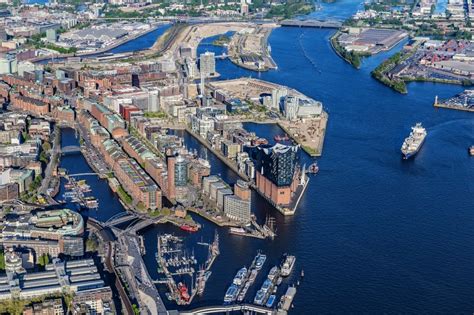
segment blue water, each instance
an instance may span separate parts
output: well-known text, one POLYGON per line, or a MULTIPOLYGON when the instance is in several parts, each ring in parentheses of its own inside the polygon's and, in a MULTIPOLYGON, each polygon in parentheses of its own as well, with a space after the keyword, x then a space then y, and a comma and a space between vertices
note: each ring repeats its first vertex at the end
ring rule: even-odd
MULTIPOLYGON (((217 276, 212 276, 205 297, 206 303, 221 299, 236 270, 248 262, 259 247, 269 254, 274 264, 283 251, 297 254, 297 270, 304 268, 306 276, 299 289, 295 301, 294 314, 335 313, 470 313, 474 307, 471 285, 474 280, 473 254, 474 220, 474 188, 472 181, 474 174, 474 160, 468 157, 467 149, 474 141, 474 120, 471 113, 435 109, 432 105, 435 95, 443 98, 451 96, 462 90, 460 86, 425 83, 410 83, 408 95, 398 94, 371 78, 369 72, 391 53, 384 53, 365 60, 361 69, 356 70, 335 55, 327 41, 333 30, 278 28, 270 36, 273 57, 279 66, 278 70, 259 74, 239 68, 228 61, 219 61, 217 67, 222 79, 251 76, 290 86, 322 102, 329 113, 329 122, 323 154, 319 161, 321 172, 312 179, 295 217, 284 218, 258 198, 254 211, 268 213, 277 216, 278 238, 274 241, 258 241, 231 237, 216 265, 217 276), (422 150, 413 161, 402 161, 399 149, 411 126, 418 121, 424 122, 429 134, 422 150)), ((263 136, 269 137, 281 132, 275 125, 254 125, 245 126, 263 136)), ((199 51, 210 50, 206 44, 199 51)), ((303 156, 303 161, 310 161, 309 157, 303 156)))
POLYGON ((447 7, 448 1, 446 0, 438 0, 436 4, 436 6, 435 13, 439 14, 441 13, 445 13, 447 7))
MULTIPOLYGON (((365 59, 361 69, 357 71, 334 54, 327 40, 334 30, 278 28, 270 36, 273 57, 279 66, 278 70, 259 74, 239 68, 226 60, 217 62, 217 70, 223 79, 251 76, 290 86, 322 102, 330 114, 323 154, 319 159, 320 173, 312 178, 295 216, 283 217, 263 200, 253 194, 253 210, 261 220, 267 213, 276 217, 278 237, 274 240, 257 240, 228 235, 226 229, 216 228, 221 237, 221 254, 217 259, 203 298, 195 300, 192 306, 221 304, 226 289, 238 269, 249 264, 259 248, 268 255, 267 264, 247 296, 252 299, 266 272, 287 252, 298 256, 294 275, 285 281, 281 291, 296 280, 296 273, 304 267, 305 277, 298 289, 292 314, 349 313, 471 313, 474 308, 472 285, 474 281, 474 185, 474 159, 467 156, 467 148, 474 143, 474 121, 472 113, 438 109, 432 106, 435 94, 444 99, 463 90, 460 86, 425 83, 409 83, 409 95, 398 94, 370 77, 370 71, 391 53, 385 53, 365 59), (402 161, 399 149, 411 126, 419 120, 429 129, 425 145, 413 161, 402 161)), ((162 225, 144 231, 147 253, 144 258, 152 276, 157 278, 155 256, 157 233, 172 232, 183 235, 187 234, 169 225, 162 225)), ((357 9, 359 2, 342 0, 317 13, 330 16, 345 15, 357 9)), ((213 172, 231 183, 238 178, 214 156, 208 153, 213 172)), ((270 139, 282 131, 274 125, 246 124, 246 128, 270 139)), ((204 230, 190 236, 189 241, 212 239, 216 227, 199 218, 204 230)), ((184 133, 188 147, 204 150, 193 138, 184 133)), ((198 52, 223 49, 202 45, 198 52)), ((311 159, 303 153, 301 161, 309 163, 311 159)), ((108 216, 114 211, 104 210, 108 216)))
POLYGON ((25 0, 23 3, 31 5, 35 4, 44 5, 48 3, 48 0, 25 0))
POLYGON ((329 19, 344 20, 348 18, 354 14, 358 10, 363 10, 363 1, 357 0, 335 0, 335 3, 328 3, 320 1, 314 1, 317 3, 319 2, 322 9, 312 13, 303 18, 329 19))
POLYGON ((108 51, 106 53, 120 53, 136 51, 138 46, 140 50, 151 48, 156 41, 170 26, 170 23, 159 27, 155 30, 132 41, 130 41, 108 51))
MULTIPOLYGON (((97 176, 77 176, 76 179, 85 179, 88 185, 90 185, 92 192, 87 195, 97 197, 99 204, 99 208, 96 210, 85 210, 81 212, 84 216, 92 217, 100 221, 104 221, 116 214, 124 211, 124 209, 115 193, 110 189, 106 180, 101 179, 97 176)), ((70 174, 93 173, 94 172, 87 163, 87 162, 81 153, 69 153, 61 157, 60 166, 61 168, 65 168, 68 172, 70 174)), ((74 130, 70 128, 63 128, 61 131, 61 146, 79 145, 79 141, 75 136, 74 130)), ((64 185, 67 181, 62 177, 61 182, 60 190, 56 198, 58 200, 64 199, 61 197, 65 191, 64 185)), ((64 206, 73 209, 77 209, 76 205, 72 203, 68 203, 64 206)))
MULTIPOLYGON (((125 43, 107 51, 95 54, 91 54, 84 57, 85 58, 94 58, 112 53, 121 53, 132 52, 151 48, 156 41, 171 25, 170 24, 166 24, 159 27, 155 30, 137 38, 131 41, 125 43)), ((51 59, 45 59, 36 63, 46 64, 52 61, 51 59)), ((67 58, 55 58, 54 61, 57 62, 63 61, 67 58)))

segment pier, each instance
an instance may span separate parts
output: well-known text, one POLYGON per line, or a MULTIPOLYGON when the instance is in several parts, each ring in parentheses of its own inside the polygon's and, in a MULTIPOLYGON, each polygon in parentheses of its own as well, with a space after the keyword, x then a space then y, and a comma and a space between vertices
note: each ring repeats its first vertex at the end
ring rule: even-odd
POLYGON ((286 314, 286 312, 283 312, 261 306, 257 306, 252 304, 241 304, 237 305, 217 306, 210 306, 198 308, 193 310, 185 311, 181 311, 179 315, 198 315, 205 314, 226 313, 239 311, 244 313, 247 312, 252 312, 258 314, 274 315, 279 314, 286 314))
POLYGON ((216 231, 214 240, 208 247, 209 254, 204 266, 199 271, 195 279, 196 269, 191 266, 199 264, 194 257, 194 252, 189 256, 181 249, 182 245, 183 239, 169 234, 161 235, 157 236, 157 251, 156 258, 158 265, 158 271, 167 277, 159 282, 167 284, 169 291, 169 299, 174 301, 179 305, 189 305, 193 300, 196 295, 201 295, 204 291, 206 283, 210 275, 210 270, 215 260, 220 253, 219 246, 219 237, 216 231), (191 291, 189 295, 188 288, 183 280, 177 284, 173 276, 188 276, 191 280, 191 291), (175 268, 175 270, 171 272, 170 267, 175 268))
POLYGON ((116 267, 115 268, 121 271, 122 278, 128 286, 131 296, 136 298, 143 311, 149 314, 167 314, 166 308, 153 281, 150 276, 143 260, 140 254, 140 247, 136 236, 128 233, 122 233, 119 237, 116 243, 116 253, 114 261, 116 267))

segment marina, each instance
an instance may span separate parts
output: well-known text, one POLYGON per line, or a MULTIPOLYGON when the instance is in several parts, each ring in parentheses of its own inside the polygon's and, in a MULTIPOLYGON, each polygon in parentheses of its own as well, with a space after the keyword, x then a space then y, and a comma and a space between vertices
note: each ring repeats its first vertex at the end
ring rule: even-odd
POLYGON ((67 183, 63 185, 67 191, 62 194, 62 198, 66 201, 70 202, 75 203, 80 207, 91 210, 91 209, 96 210, 99 208, 99 202, 95 197, 91 196, 87 196, 87 194, 92 192, 91 188, 86 182, 83 178, 82 180, 77 180, 73 177, 66 175, 67 183))
POLYGON ((157 241, 157 247, 156 260, 158 264, 158 273, 165 275, 165 279, 158 282, 167 284, 169 291, 166 295, 169 300, 174 302, 179 305, 186 305, 191 303, 196 295, 201 296, 204 292, 206 284, 212 273, 211 268, 216 258, 219 254, 219 236, 216 231, 213 243, 200 242, 196 245, 201 245, 208 249, 208 257, 206 261, 202 263, 198 262, 193 249, 190 254, 184 245, 184 238, 169 234, 159 235, 157 241))
POLYGON ((236 301, 240 303, 243 302, 249 289, 254 283, 256 278, 264 263, 266 259, 266 255, 258 253, 252 262, 249 268, 244 267, 239 270, 233 280, 231 285, 228 288, 224 297, 224 303, 228 304, 236 302, 236 301))
MULTIPOLYGON (((272 308, 276 307, 275 302, 277 298, 278 287, 283 283, 283 277, 289 276, 292 271, 296 260, 295 256, 288 255, 284 255, 280 266, 273 266, 269 271, 259 290, 258 290, 252 300, 246 300, 246 298, 249 288, 254 284, 258 274, 264 265, 267 259, 267 256, 259 252, 255 257, 248 269, 245 266, 238 270, 230 285, 227 289, 224 296, 224 305, 227 305, 237 303, 251 303, 257 306, 263 306, 271 309, 272 308)), ((278 308, 282 308, 285 303, 279 303, 278 308)), ((282 298, 282 299, 289 300, 289 298, 282 298)), ((303 276, 302 272, 301 279, 303 276)), ((299 285, 299 280, 297 284, 299 285)))

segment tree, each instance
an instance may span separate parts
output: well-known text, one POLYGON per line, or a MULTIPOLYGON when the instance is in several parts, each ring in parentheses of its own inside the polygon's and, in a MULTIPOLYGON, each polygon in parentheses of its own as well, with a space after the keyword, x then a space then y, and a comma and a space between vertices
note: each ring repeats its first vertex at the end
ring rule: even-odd
POLYGON ((45 151, 49 151, 51 148, 51 144, 47 141, 45 141, 42 145, 42 149, 45 151))
POLYGON ((140 311, 137 305, 135 304, 133 304, 132 307, 133 311, 135 315, 139 315, 140 313, 140 311))
POLYGON ((94 235, 90 237, 86 240, 86 251, 90 252, 94 252, 96 251, 98 247, 98 243, 96 237, 95 239, 95 235, 94 235))
POLYGON ((39 160, 42 162, 46 164, 49 163, 49 158, 47 154, 46 155, 45 151, 43 151, 40 153, 39 160))
POLYGON ((48 263, 49 265, 50 259, 48 254, 45 254, 41 255, 38 259, 38 260, 37 264, 42 267, 44 268, 48 263))
POLYGON ((4 252, 2 249, 0 252, 0 270, 3 271, 5 270, 5 259, 4 252))

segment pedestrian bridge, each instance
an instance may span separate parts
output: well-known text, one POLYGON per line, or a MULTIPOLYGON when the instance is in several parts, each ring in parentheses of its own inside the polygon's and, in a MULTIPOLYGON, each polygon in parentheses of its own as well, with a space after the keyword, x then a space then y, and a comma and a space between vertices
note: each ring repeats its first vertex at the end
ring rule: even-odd
POLYGON ((71 146, 66 146, 61 148, 61 153, 72 153, 81 152, 81 147, 79 146, 69 145, 71 146))
POLYGON ((97 176, 101 174, 90 172, 88 173, 78 173, 72 174, 68 174, 66 175, 70 177, 81 176, 97 176))
POLYGON ((235 305, 211 306, 206 307, 202 307, 187 311, 180 311, 179 315, 191 315, 206 314, 221 313, 241 311, 242 312, 252 312, 258 314, 276 315, 277 314, 285 314, 286 312, 279 311, 261 306, 249 304, 237 304, 235 305))
POLYGON ((126 212, 121 212, 117 214, 108 219, 104 224, 101 224, 105 227, 110 227, 114 226, 139 218, 138 215, 132 213, 126 212))

